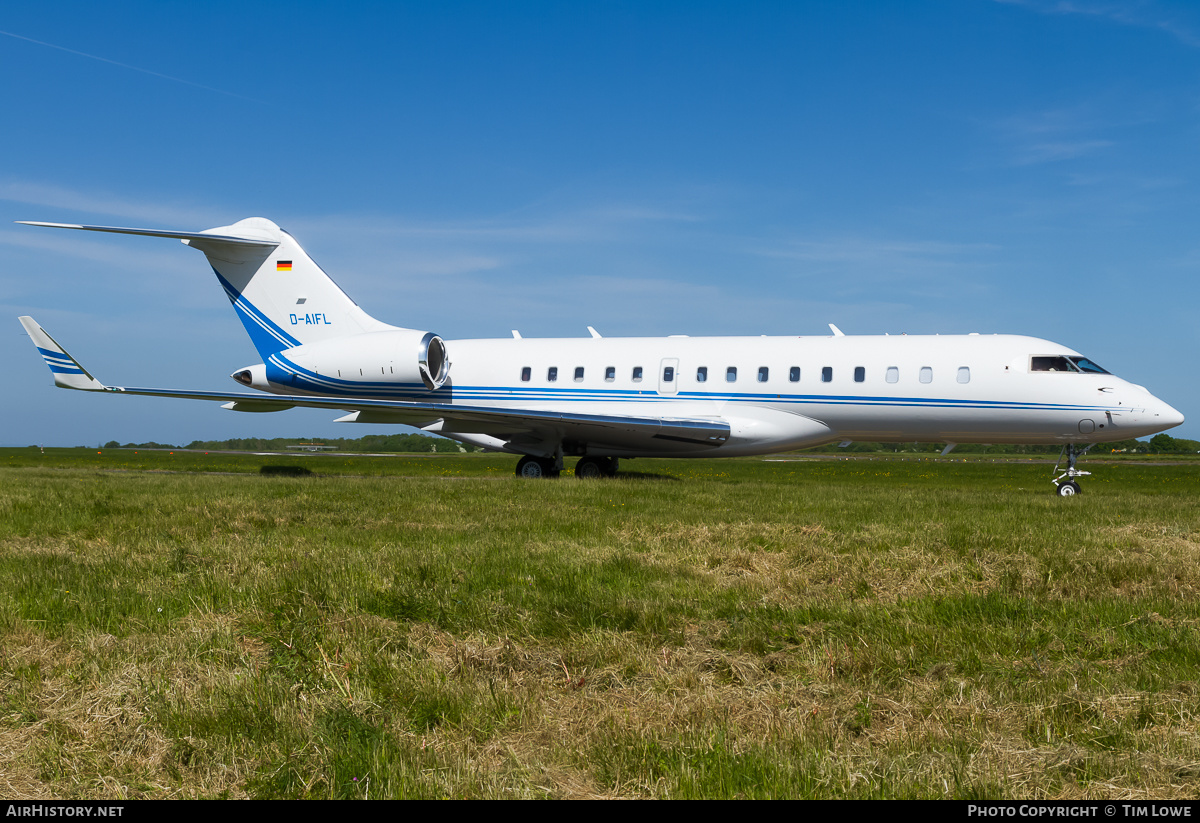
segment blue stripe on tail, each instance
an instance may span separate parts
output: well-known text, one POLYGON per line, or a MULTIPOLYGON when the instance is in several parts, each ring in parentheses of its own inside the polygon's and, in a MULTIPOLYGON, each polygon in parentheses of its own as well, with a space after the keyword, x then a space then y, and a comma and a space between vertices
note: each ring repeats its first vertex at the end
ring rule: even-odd
POLYGON ((215 273, 260 356, 266 361, 270 356, 283 350, 300 345, 300 341, 282 329, 249 301, 225 278, 214 268, 215 273))

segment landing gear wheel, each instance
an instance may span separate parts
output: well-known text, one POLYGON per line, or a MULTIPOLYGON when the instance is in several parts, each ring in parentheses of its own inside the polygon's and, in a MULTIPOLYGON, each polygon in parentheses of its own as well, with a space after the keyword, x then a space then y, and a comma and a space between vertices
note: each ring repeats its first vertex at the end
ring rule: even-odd
POLYGON ((605 477, 615 477, 618 471, 619 459, 614 457, 603 457, 585 456, 578 461, 575 467, 575 476, 581 479, 591 479, 605 477))
POLYGON ((1053 472, 1058 474, 1064 455, 1067 459, 1067 470, 1054 479, 1056 487, 1056 494, 1061 497, 1073 496, 1081 493, 1081 488, 1074 478, 1088 476, 1092 473, 1076 468, 1078 458, 1084 454, 1095 444, 1087 445, 1081 451, 1074 443, 1065 445, 1053 472))
POLYGON ((582 479, 596 479, 604 477, 608 475, 605 459, 585 456, 578 461, 575 467, 575 477, 582 479))
POLYGON ((519 477, 530 479, 536 479, 552 477, 557 477, 559 473, 554 468, 554 462, 548 459, 529 456, 523 456, 517 464, 515 474, 519 477))

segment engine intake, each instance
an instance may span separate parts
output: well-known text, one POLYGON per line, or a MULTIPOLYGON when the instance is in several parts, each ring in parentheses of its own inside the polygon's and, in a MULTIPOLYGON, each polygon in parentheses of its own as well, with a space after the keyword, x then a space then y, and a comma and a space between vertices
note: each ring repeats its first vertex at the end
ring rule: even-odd
POLYGON ((418 365, 421 372, 422 381, 430 392, 439 388, 446 382, 450 364, 446 354, 445 342, 438 336, 430 332, 425 334, 421 340, 418 355, 418 365))

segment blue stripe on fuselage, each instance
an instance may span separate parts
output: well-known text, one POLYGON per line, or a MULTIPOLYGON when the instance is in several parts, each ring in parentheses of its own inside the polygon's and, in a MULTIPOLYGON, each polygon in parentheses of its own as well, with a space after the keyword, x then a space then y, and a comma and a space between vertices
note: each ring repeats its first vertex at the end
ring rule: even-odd
POLYGON ((651 402, 668 404, 676 400, 770 404, 929 408, 1042 410, 1093 412, 1118 411, 1120 407, 1111 407, 1014 401, 965 400, 950 398, 932 398, 838 395, 681 392, 674 395, 660 395, 654 390, 575 388, 527 388, 507 386, 448 386, 430 393, 422 384, 378 381, 355 381, 312 372, 275 353, 267 359, 267 379, 281 387, 335 397, 390 400, 413 400, 427 402, 452 402, 456 399, 475 403, 493 401, 544 402, 651 402))

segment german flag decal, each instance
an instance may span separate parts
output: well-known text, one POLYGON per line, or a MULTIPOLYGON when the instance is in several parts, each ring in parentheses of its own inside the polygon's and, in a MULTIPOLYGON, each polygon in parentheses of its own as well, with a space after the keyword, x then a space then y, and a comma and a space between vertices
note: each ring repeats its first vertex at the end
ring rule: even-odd
POLYGON ((280 260, 282 261, 277 261, 277 271, 285 272, 290 272, 292 269, 292 261, 288 260, 286 261, 280 260))

